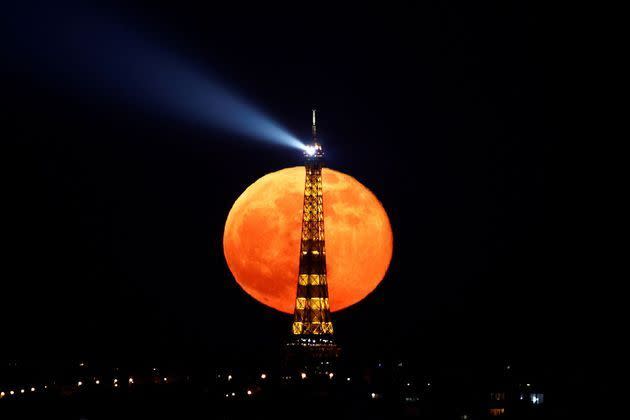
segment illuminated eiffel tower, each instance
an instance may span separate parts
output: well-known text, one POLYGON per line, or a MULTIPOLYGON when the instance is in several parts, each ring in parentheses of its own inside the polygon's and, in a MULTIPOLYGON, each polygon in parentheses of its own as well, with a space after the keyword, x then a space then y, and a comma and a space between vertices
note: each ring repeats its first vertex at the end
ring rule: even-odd
POLYGON ((338 356, 340 348, 335 344, 329 301, 326 268, 326 257, 324 233, 323 190, 322 174, 323 160, 323 150, 317 139, 316 120, 316 113, 313 109, 312 118, 312 130, 313 144, 306 147, 304 154, 305 160, 305 181, 298 281, 293 323, 291 332, 292 336, 288 343, 291 356, 304 366, 323 372, 320 365, 328 365, 338 356))

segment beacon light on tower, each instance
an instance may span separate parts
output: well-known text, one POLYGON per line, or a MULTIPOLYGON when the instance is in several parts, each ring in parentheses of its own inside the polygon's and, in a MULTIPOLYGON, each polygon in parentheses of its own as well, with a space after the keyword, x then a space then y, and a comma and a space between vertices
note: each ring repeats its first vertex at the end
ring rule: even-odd
POLYGON ((310 157, 314 157, 318 150, 318 147, 321 152, 321 146, 317 145, 307 145, 305 148, 304 152, 305 156, 310 157))

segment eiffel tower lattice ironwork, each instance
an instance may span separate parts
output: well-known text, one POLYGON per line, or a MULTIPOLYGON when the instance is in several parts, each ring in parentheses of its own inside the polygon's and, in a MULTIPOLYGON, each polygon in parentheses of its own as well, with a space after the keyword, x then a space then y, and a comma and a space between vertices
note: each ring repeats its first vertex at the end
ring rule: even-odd
POLYGON ((304 152, 305 160, 305 180, 301 242, 297 291, 292 329, 292 335, 305 337, 318 336, 318 342, 327 342, 326 337, 332 341, 333 327, 330 310, 326 269, 326 255, 324 233, 323 191, 322 178, 323 150, 317 139, 315 110, 313 110, 312 119, 312 126, 313 144, 308 146, 304 152))

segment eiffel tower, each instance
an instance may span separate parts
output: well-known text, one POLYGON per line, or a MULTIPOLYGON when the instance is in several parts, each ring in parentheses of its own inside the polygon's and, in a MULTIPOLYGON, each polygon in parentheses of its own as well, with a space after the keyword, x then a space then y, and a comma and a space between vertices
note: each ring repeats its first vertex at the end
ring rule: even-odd
POLYGON ((334 330, 330 310, 326 269, 326 255, 324 233, 323 192, 322 172, 323 162, 323 150, 317 139, 316 118, 316 111, 312 110, 312 144, 306 147, 304 152, 305 162, 305 180, 299 268, 294 316, 291 331, 292 336, 288 342, 289 356, 294 361, 293 365, 318 373, 327 373, 331 363, 338 357, 340 349, 335 342, 333 334, 334 330))

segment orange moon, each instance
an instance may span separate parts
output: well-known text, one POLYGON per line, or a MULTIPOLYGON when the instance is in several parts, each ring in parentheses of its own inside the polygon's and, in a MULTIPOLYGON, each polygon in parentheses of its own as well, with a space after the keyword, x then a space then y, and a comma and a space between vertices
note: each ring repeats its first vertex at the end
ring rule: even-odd
MULTIPOLYGON (((225 227, 223 241, 224 254, 229 268, 240 286, 250 295, 260 302, 285 313, 293 313, 297 288, 305 172, 304 167, 291 167, 265 175, 247 188, 235 202, 228 215, 225 227)), ((330 306, 332 311, 337 311, 359 302, 377 287, 387 271, 393 252, 393 236, 387 213, 374 194, 353 177, 331 169, 323 168, 323 190, 326 251, 330 306)))

